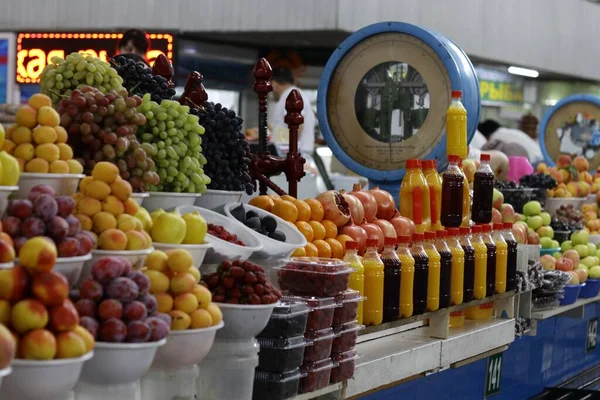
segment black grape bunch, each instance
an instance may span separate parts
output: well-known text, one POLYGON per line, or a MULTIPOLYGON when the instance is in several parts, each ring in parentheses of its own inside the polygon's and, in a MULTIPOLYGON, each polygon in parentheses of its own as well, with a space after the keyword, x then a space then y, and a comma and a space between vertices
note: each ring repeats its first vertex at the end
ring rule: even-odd
POLYGON ((112 66, 123 80, 122 84, 128 91, 131 96, 136 95, 143 97, 144 94, 149 93, 152 101, 159 103, 163 100, 171 100, 175 94, 175 89, 171 88, 165 77, 158 75, 154 75, 151 68, 143 62, 134 60, 135 59, 122 55, 116 55, 111 61, 112 66))

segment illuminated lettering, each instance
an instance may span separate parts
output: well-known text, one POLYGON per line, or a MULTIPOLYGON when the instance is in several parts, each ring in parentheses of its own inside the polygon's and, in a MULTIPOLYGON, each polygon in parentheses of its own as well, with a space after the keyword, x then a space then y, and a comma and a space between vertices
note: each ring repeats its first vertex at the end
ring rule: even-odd
POLYGON ((480 97, 483 99, 487 99, 489 94, 489 83, 486 81, 480 81, 480 97))
POLYGON ((105 50, 101 50, 99 53, 98 58, 99 58, 103 61, 107 62, 108 60, 107 51, 105 50))
POLYGON ((159 55, 164 54, 162 51, 158 50, 150 50, 146 53, 146 58, 151 66, 159 55))
POLYGON ((25 59, 29 51, 25 50, 19 50, 17 54, 17 72, 18 76, 25 77, 27 77, 27 71, 25 65, 25 59))
POLYGON ((46 65, 46 55, 44 51, 40 49, 31 49, 28 53, 29 58, 31 58, 26 67, 27 75, 29 77, 32 79, 37 79, 46 65))
POLYGON ((86 56, 90 56, 93 57, 98 58, 98 55, 96 51, 92 49, 88 49, 84 50, 80 50, 78 51, 81 55, 82 54, 86 56))
POLYGON ((48 52, 47 59, 47 64, 53 63, 51 62, 52 58, 55 57, 63 58, 64 60, 65 55, 64 50, 50 50, 52 51, 48 52))

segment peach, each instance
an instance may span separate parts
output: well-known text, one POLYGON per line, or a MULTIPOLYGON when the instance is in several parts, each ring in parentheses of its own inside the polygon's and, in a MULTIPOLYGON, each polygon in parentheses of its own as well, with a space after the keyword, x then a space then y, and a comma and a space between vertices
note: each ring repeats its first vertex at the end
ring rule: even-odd
POLYGON ((587 159, 585 157, 581 156, 577 156, 572 160, 572 165, 576 168, 578 172, 587 172, 589 169, 589 163, 587 159))
POLYGON ((0 263, 5 263, 13 261, 15 258, 15 251, 12 243, 9 242, 0 238, 0 263))
POLYGON ((166 252, 168 259, 168 266, 171 271, 176 272, 185 272, 189 270, 193 265, 193 260, 191 254, 187 250, 181 249, 173 249, 166 252))
POLYGON ((164 252, 159 250, 155 250, 147 256, 145 260, 145 264, 150 270, 154 270, 162 272, 166 271, 168 268, 168 255, 164 252))
POLYGON ((562 183, 563 181, 563 175, 558 170, 554 169, 549 169, 549 173, 557 182, 558 183, 562 183))
POLYGON ((37 124, 37 111, 33 108, 27 105, 18 109, 18 110, 15 116, 15 120, 16 124, 20 126, 24 126, 30 128, 34 128, 37 124))
POLYGON ((590 194, 591 186, 588 182, 578 182, 578 183, 580 191, 580 197, 585 197, 590 194))
POLYGON ((584 172, 580 172, 578 176, 578 180, 581 182, 585 182, 591 185, 592 184, 594 179, 592 175, 587 171, 582 171, 584 172))
POLYGON ((191 293, 184 293, 175 297, 173 301, 173 306, 175 310, 182 311, 189 314, 198 308, 198 301, 195 295, 191 293))
POLYGON ((0 324, 0 370, 8 367, 12 360, 15 356, 16 347, 16 343, 10 331, 4 325, 0 324))
POLYGON ((492 222, 495 223, 502 223, 502 215, 500 211, 498 209, 494 208, 492 210, 492 222))
POLYGON ((516 214, 512 205, 510 204, 503 204, 500 208, 501 215, 503 223, 504 222, 514 222, 515 220, 515 216, 516 214))
POLYGON ((463 161, 462 166, 463 171, 468 181, 469 182, 473 182, 474 178, 474 175, 477 170, 474 160, 467 159, 463 161))
POLYGON ((578 197, 580 196, 580 192, 581 190, 577 182, 569 182, 566 187, 566 188, 568 192, 573 197, 578 197))
POLYGON ((121 251, 126 249, 127 245, 127 237, 125 233, 117 229, 109 229, 104 231, 99 235, 98 242, 98 248, 105 250, 114 250, 121 251))
POLYGON ((212 299, 212 295, 209 289, 201 285, 196 285, 196 286, 192 292, 196 297, 198 301, 198 305, 200 308, 207 309, 210 304, 211 304, 212 299))
POLYGON ((67 279, 62 275, 54 271, 47 272, 35 275, 32 284, 32 292, 37 299, 47 306, 53 306, 61 304, 64 300, 68 298, 69 290, 69 285, 67 279))
POLYGON ((171 280, 170 285, 171 292, 175 295, 186 293, 191 293, 194 289, 196 285, 196 281, 192 275, 186 272, 175 275, 171 280))
POLYGON ((171 318, 171 330, 185 330, 189 328, 191 324, 191 320, 190 316, 186 313, 182 311, 177 310, 173 310, 168 313, 171 318))
POLYGON ((9 325, 11 318, 11 307, 10 303, 6 300, 0 300, 0 325, 9 325))
POLYGON ((9 235, 5 232, 0 232, 0 240, 1 240, 9 244, 14 247, 14 242, 11 236, 9 235))
POLYGON ((564 155, 559 156, 557 160, 557 167, 561 168, 562 167, 567 167, 571 166, 572 162, 571 156, 566 154, 562 154, 564 155))
POLYGON ((91 197, 86 196, 79 201, 78 208, 79 213, 83 214, 89 217, 91 217, 102 210, 102 203, 98 200, 91 197))
POLYGON ((170 285, 169 277, 163 273, 155 270, 149 270, 144 272, 149 278, 151 283, 149 292, 152 294, 162 293, 166 293, 169 289, 170 285))
POLYGON ((38 110, 37 117, 37 122, 41 125, 49 126, 54 127, 58 126, 60 123, 60 117, 58 113, 51 107, 47 106, 43 106, 38 110))
POLYGON ((91 231, 93 227, 93 223, 92 219, 88 216, 83 214, 76 214, 75 216, 79 221, 81 225, 81 229, 85 231, 91 231))
POLYGON ((11 269, 4 269, 0 270, 0 299, 10 301, 15 301, 22 298, 28 288, 29 280, 29 275, 24 267, 19 266, 11 269))
POLYGON ((208 304, 207 311, 211 314, 213 325, 217 325, 221 322, 223 318, 222 313, 220 309, 215 303, 208 304))
POLYGON ((110 186, 106 183, 98 180, 93 180, 85 185, 85 195, 91 197, 100 201, 102 201, 107 198, 111 194, 111 190, 110 186))
POLYGON ((37 329, 30 332, 19 340, 19 356, 24 359, 45 360, 50 360, 55 357, 57 350, 57 346, 56 339, 50 331, 43 329, 37 329))
POLYGON ((140 223, 141 225, 141 222, 136 218, 130 215, 126 214, 122 214, 117 217, 117 228, 122 231, 126 232, 130 230, 139 230, 135 228, 137 225, 136 221, 140 223))
POLYGON ((541 173, 547 174, 548 172, 548 168, 547 164, 543 163, 539 163, 536 168, 536 172, 541 173))
POLYGON ((503 194, 499 190, 495 189, 493 191, 493 208, 498 209, 500 209, 501 206, 504 202, 504 198, 503 194))
MULTIPOLYGON (((12 134, 11 139, 18 148, 22 144, 31 144, 32 138, 32 131, 28 128, 24 126, 19 126, 14 130, 12 134)), ((34 149, 33 145, 31 145, 31 148, 34 149)), ((15 151, 16 153, 16 148, 15 151)))
POLYGON ((104 182, 108 184, 112 184, 116 180, 119 173, 119 169, 115 164, 108 162, 103 161, 98 163, 94 167, 92 171, 92 176, 95 180, 99 180, 104 182))
POLYGON ((27 240, 21 247, 19 253, 19 260, 21 265, 34 272, 47 272, 51 270, 56 262, 57 254, 57 249, 54 243, 50 240, 40 237, 35 237, 27 240))
POLYGON ((18 144, 13 153, 13 156, 17 158, 22 159, 25 161, 29 161, 33 159, 35 154, 35 150, 33 145, 29 143, 20 143, 22 144, 18 144))
POLYGON ((94 338, 90 332, 82 326, 78 324, 78 326, 74 328, 72 332, 78 335, 83 341, 85 345, 85 353, 87 353, 93 350, 95 346, 95 342, 94 338))
POLYGON ((135 216, 138 212, 140 208, 138 204, 133 198, 129 198, 123 202, 124 206, 124 212, 130 215, 135 216))
POLYGON ((131 197, 132 193, 132 188, 131 184, 127 181, 123 180, 118 180, 110 185, 111 189, 111 193, 121 201, 124 202, 131 197))
POLYGON ((86 352, 86 345, 83 339, 76 333, 71 331, 59 333, 56 337, 57 347, 56 358, 59 359, 75 358, 83 356, 86 352))
POLYGON ((139 250, 144 249, 150 247, 151 243, 148 245, 146 238, 142 232, 137 231, 133 230, 130 230, 125 233, 127 237, 127 243, 126 250, 139 250))
POLYGON ((23 334, 31 330, 40 329, 44 328, 47 325, 49 318, 48 312, 44 304, 37 300, 31 299, 26 299, 18 302, 14 305, 11 311, 11 326, 18 334, 23 334))
POLYGON ((58 332, 67 331, 74 329, 79 323, 79 317, 77 310, 73 304, 69 299, 65 299, 60 305, 52 307, 50 311, 50 325, 54 332, 58 332))
POLYGON ((93 226, 92 224, 92 229, 96 234, 100 234, 105 231, 109 229, 113 229, 117 228, 117 221, 115 217, 111 214, 104 211, 102 211, 95 214, 92 218, 93 226))
POLYGON ((110 195, 103 200, 102 205, 103 211, 108 212, 112 214, 116 217, 124 213, 124 206, 122 202, 114 196, 110 195))
POLYGON ((170 312, 173 308, 174 302, 174 300, 170 294, 166 293, 156 293, 155 296, 157 303, 157 311, 161 313, 166 313, 170 312))

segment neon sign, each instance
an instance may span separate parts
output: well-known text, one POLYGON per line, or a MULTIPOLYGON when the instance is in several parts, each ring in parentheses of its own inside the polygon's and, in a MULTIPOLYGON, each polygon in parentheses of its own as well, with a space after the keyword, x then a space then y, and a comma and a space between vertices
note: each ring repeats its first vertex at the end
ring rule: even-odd
MULTIPOLYGON (((78 33, 70 32, 60 33, 39 32, 35 33, 19 33, 17 37, 16 81, 20 83, 37 83, 42 70, 50 63, 53 57, 64 57, 73 52, 77 52, 99 58, 104 61, 108 61, 116 52, 117 44, 124 34, 111 32, 99 33, 78 33)), ((150 48, 146 55, 147 60, 152 64, 158 55, 163 54, 172 62, 174 37, 170 34, 164 33, 149 33, 150 48)))

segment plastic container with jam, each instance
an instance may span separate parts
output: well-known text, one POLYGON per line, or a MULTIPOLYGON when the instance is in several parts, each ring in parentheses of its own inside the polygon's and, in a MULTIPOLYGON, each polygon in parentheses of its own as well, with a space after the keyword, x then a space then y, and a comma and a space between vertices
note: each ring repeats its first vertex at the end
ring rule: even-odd
POLYGON ((309 311, 307 316, 306 331, 316 331, 332 327, 335 310, 340 306, 334 297, 321 297, 321 298, 309 296, 290 296, 286 294, 281 299, 285 301, 303 301, 307 306, 309 311))
POLYGON ((312 332, 307 332, 305 335, 305 339, 312 342, 312 345, 305 348, 304 357, 304 362, 306 363, 321 360, 330 357, 333 341, 336 335, 332 328, 330 328, 312 332))
POLYGON ((356 349, 352 349, 342 353, 338 353, 332 354, 332 359, 336 365, 331 372, 330 383, 332 384, 340 382, 352 378, 355 370, 355 362, 359 357, 356 349))
POLYGON ((351 350, 355 346, 359 331, 364 330, 364 326, 355 321, 340 326, 334 327, 334 329, 336 336, 333 341, 332 348, 332 353, 342 353, 351 350))
POLYGON ((281 301, 279 305, 275 307, 267 325, 258 336, 262 338, 288 338, 303 335, 306 329, 308 317, 311 310, 307 305, 305 301, 299 300, 291 300, 289 301, 281 301))
POLYGON ((284 265, 277 268, 278 281, 281 289, 289 292, 295 295, 325 297, 335 296, 343 292, 348 289, 349 277, 352 271, 347 262, 334 259, 314 257, 298 257, 284 260, 284 265))
POLYGON ((339 307, 334 309, 333 325, 339 325, 357 320, 359 306, 363 299, 359 292, 355 290, 350 289, 334 298, 339 307))
POLYGON ((306 362, 301 368, 301 370, 305 375, 300 381, 298 393, 306 393, 321 389, 329 385, 332 370, 335 365, 331 358, 327 357, 323 359, 313 362, 306 362))
POLYGON ((262 400, 266 399, 273 400, 285 400, 293 398, 298 394, 298 389, 300 380, 303 375, 299 369, 284 373, 274 373, 257 369, 255 373, 252 400, 262 400))
POLYGON ((276 339, 270 338, 256 338, 260 347, 258 369, 270 372, 284 372, 291 371, 299 367, 303 362, 305 347, 310 344, 302 335, 297 337, 276 339))

